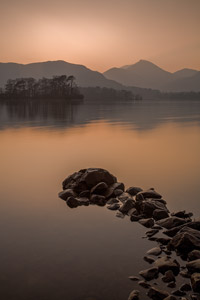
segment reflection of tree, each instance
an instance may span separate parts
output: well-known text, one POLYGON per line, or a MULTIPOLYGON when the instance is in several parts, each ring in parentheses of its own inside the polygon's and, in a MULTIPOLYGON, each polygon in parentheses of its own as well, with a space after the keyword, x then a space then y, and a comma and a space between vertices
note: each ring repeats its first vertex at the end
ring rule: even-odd
POLYGON ((48 98, 77 99, 81 99, 84 97, 80 93, 75 83, 75 77, 71 75, 68 78, 65 74, 60 76, 54 76, 52 79, 44 78, 37 80, 33 78, 21 78, 13 80, 9 79, 6 84, 3 92, 0 93, 1 98, 10 99, 20 98, 21 99, 48 98))

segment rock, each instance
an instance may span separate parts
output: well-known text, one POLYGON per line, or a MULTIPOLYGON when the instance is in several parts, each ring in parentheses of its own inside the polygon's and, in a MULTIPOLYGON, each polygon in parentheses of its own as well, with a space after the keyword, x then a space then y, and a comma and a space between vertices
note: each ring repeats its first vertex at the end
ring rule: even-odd
POLYGON ((112 210, 118 210, 120 207, 121 206, 117 203, 113 203, 115 204, 112 204, 106 207, 109 209, 112 210))
POLYGON ((179 290, 176 290, 172 292, 173 295, 178 296, 184 296, 187 294, 183 291, 179 290))
POLYGON ((165 205, 156 199, 147 199, 149 200, 140 201, 136 201, 136 207, 138 211, 138 212, 143 214, 147 217, 151 217, 153 216, 153 212, 157 209, 162 210, 166 210, 167 213, 168 211, 165 205))
POLYGON ((160 229, 158 230, 162 229, 162 227, 156 224, 151 228, 156 229, 160 229))
POLYGON ((90 190, 84 190, 86 191, 82 191, 79 195, 80 198, 86 198, 84 197, 89 198, 90 198, 90 190))
POLYGON ((170 238, 166 238, 160 237, 162 238, 157 238, 157 242, 163 245, 168 245, 171 240, 170 238))
POLYGON ((158 256, 159 255, 163 252, 162 251, 160 247, 157 247, 153 248, 147 251, 147 254, 150 255, 158 256))
POLYGON ((200 259, 200 250, 194 250, 188 253, 188 258, 190 261, 198 259, 200 259))
POLYGON ((200 300, 200 295, 198 294, 193 294, 189 297, 191 297, 191 300, 200 300))
POLYGON ((94 186, 91 190, 91 194, 103 195, 106 191, 108 187, 108 185, 104 182, 100 182, 94 186))
POLYGON ((74 197, 70 196, 72 197, 68 197, 66 203, 70 208, 75 208, 79 206, 80 205, 78 199, 74 197))
POLYGON ((199 231, 200 231, 200 221, 191 221, 193 222, 189 222, 185 224, 178 226, 163 232, 165 234, 171 237, 175 236, 177 232, 178 232, 185 227, 186 229, 186 227, 189 228, 195 229, 199 231))
POLYGON ((200 273, 195 273, 191 275, 191 282, 192 288, 194 292, 200 293, 200 273))
POLYGON ((155 261, 152 257, 148 256, 145 256, 144 259, 145 261, 151 264, 155 262, 155 261))
POLYGON ((166 271, 164 276, 162 277, 162 281, 168 283, 169 283, 176 280, 173 272, 171 271, 173 270, 169 270, 167 271, 166 271))
POLYGON ((167 296, 169 297, 164 298, 164 300, 177 300, 177 298, 175 296, 171 295, 167 296))
POLYGON ((129 279, 133 281, 139 281, 140 280, 139 277, 135 276, 129 276, 129 279))
POLYGON ((167 229, 172 229, 170 228, 176 227, 180 225, 182 225, 186 223, 186 220, 176 217, 168 217, 166 218, 158 221, 155 223, 167 229))
POLYGON ((200 271, 200 259, 195 260, 191 261, 190 262, 186 264, 186 266, 189 272, 194 273, 199 273, 200 271))
POLYGON ((173 237, 168 246, 168 248, 173 250, 177 250, 181 253, 187 253, 195 249, 200 249, 200 231, 188 227, 184 227, 173 237))
POLYGON ((165 256, 163 257, 162 257, 156 260, 154 264, 158 269, 162 274, 165 274, 166 271, 170 270, 172 271, 174 275, 178 275, 178 274, 180 270, 180 266, 178 262, 177 261, 170 258, 166 256, 165 256))
POLYGON ((134 215, 138 215, 138 213, 136 209, 137 208, 132 208, 128 211, 127 215, 129 216, 134 215))
POLYGON ((124 219, 123 218, 126 216, 124 214, 118 211, 116 214, 116 217, 124 219))
POLYGON ((131 222, 136 222, 143 218, 143 216, 139 215, 132 214, 130 217, 131 222))
POLYGON ((187 283, 185 283, 181 285, 180 290, 181 291, 191 291, 191 285, 187 283))
POLYGON ((165 291, 160 290, 154 287, 151 287, 148 292, 147 294, 151 299, 156 300, 162 300, 169 296, 169 294, 165 291))
POLYGON ((75 197, 78 195, 71 189, 67 189, 62 191, 57 195, 62 199, 64 200, 68 200, 66 199, 71 196, 74 197, 75 197))
POLYGON ((140 219, 139 222, 140 224, 148 228, 152 227, 154 224, 154 220, 151 218, 147 218, 149 219, 140 219))
POLYGON ((167 287, 174 288, 176 287, 176 283, 173 281, 169 283, 168 282, 167 287))
POLYGON ((109 186, 117 182, 117 181, 116 177, 115 177, 106 170, 99 168, 90 168, 86 169, 83 169, 78 172, 76 172, 66 178, 63 182, 63 189, 67 189, 70 188, 74 190, 78 194, 82 192, 82 191, 89 190, 96 185, 101 182, 105 183, 109 186))
POLYGON ((149 198, 160 199, 162 198, 162 196, 154 190, 150 189, 148 190, 139 192, 138 194, 137 192, 136 199, 137 201, 142 200, 149 198))
POLYGON ((159 232, 159 230, 157 229, 153 229, 151 230, 146 232, 147 237, 151 237, 155 235, 155 234, 159 232))
POLYGON ((183 271, 180 271, 179 275, 180 275, 185 278, 190 278, 191 276, 187 271, 181 270, 183 271))
POLYGON ((77 199, 79 203, 79 205, 83 205, 88 206, 90 203, 89 199, 85 197, 81 197, 83 198, 79 198, 77 199))
POLYGON ((93 194, 90 199, 90 202, 94 204, 96 204, 100 206, 104 206, 106 202, 106 201, 105 197, 101 195, 97 195, 93 194))
MULTIPOLYGON (((124 191, 125 188, 123 183, 117 182, 116 182, 111 185, 109 187, 106 191, 104 195, 106 198, 107 199, 111 198, 109 197, 114 197, 116 196, 114 192, 116 191, 114 190, 120 190, 124 191)), ((129 196, 130 198, 130 195, 129 196)))
POLYGON ((129 210, 135 207, 135 203, 133 199, 128 199, 128 201, 127 199, 121 207, 120 207, 119 211, 123 213, 123 214, 127 214, 129 210))
POLYGON ((119 203, 119 200, 115 198, 110 198, 107 202, 107 204, 110 204, 119 203))
POLYGON ((128 300, 138 300, 139 298, 139 291, 137 290, 133 290, 129 295, 128 300))
POLYGON ((113 193, 115 197, 119 196, 124 193, 123 192, 121 189, 116 189, 116 191, 115 189, 113 193))
POLYGON ((127 193, 125 192, 119 196, 118 197, 118 198, 123 204, 126 200, 131 199, 132 200, 131 196, 127 193))
POLYGON ((144 288, 150 288, 151 286, 151 285, 144 281, 139 281, 138 284, 144 288))
POLYGON ((142 191, 142 189, 138 187, 130 187, 125 191, 128 193, 133 196, 134 196, 138 193, 142 191))
POLYGON ((153 211, 153 217, 155 220, 159 220, 169 217, 169 215, 167 211, 165 210, 157 209, 153 211))
POLYGON ((145 270, 140 271, 139 273, 145 280, 149 281, 153 279, 157 278, 158 274, 158 268, 156 267, 152 267, 154 268, 150 268, 145 270))
POLYGON ((181 218, 189 218, 194 214, 190 213, 186 213, 184 209, 183 211, 179 211, 174 213, 171 213, 171 216, 175 216, 181 218))

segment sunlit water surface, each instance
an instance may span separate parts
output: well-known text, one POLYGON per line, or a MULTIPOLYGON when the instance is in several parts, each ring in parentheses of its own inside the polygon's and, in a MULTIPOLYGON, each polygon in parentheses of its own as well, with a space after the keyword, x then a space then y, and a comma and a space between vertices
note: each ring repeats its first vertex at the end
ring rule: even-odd
POLYGON ((9 300, 65 300, 125 300, 136 285, 127 278, 131 275, 137 275, 142 268, 147 268, 148 264, 142 259, 148 249, 156 244, 142 238, 146 230, 139 224, 130 222, 128 217, 120 219, 105 207, 90 206, 70 209, 57 195, 61 188, 61 182, 68 175, 82 168, 99 167, 107 169, 128 187, 133 185, 145 188, 154 187, 166 200, 171 211, 183 209, 194 212, 196 218, 200 213, 199 199, 200 189, 199 181, 200 175, 200 102, 147 102, 143 101, 138 103, 98 104, 91 103, 68 105, 58 104, 7 106, 0 106, 0 199, 1 203, 0 218, 1 245, 0 252, 0 299, 9 300))

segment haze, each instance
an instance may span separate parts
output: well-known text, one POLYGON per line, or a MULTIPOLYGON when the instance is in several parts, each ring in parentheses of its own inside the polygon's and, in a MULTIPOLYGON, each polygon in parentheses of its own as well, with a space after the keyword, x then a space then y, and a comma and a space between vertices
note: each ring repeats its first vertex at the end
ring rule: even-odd
POLYGON ((75 0, 71 1, 65 0, 18 0, 12 1, 0 0, 0 62, 11 62, 26 63, 51 60, 63 60, 73 63, 82 64, 94 70, 103 71, 114 66, 118 67, 124 65, 134 63, 141 59, 149 60, 172 72, 185 67, 189 68, 200 69, 200 37, 199 33, 200 23, 200 0, 194 0, 94 0, 75 0))

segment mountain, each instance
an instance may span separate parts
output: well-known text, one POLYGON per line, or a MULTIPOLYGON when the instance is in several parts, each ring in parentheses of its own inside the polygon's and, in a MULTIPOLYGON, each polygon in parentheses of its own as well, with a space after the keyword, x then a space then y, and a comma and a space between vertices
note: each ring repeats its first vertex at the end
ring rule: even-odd
POLYGON ((140 60, 140 61, 132 65, 127 65, 120 68, 112 68, 103 73, 106 78, 114 80, 122 84, 129 86, 135 86, 143 88, 147 88, 156 89, 163 91, 174 91, 178 92, 191 91, 200 91, 200 85, 199 74, 198 76, 199 71, 190 69, 183 69, 173 73, 168 72, 162 69, 156 65, 148 61, 144 60, 140 60))
POLYGON ((76 79, 76 83, 80 86, 85 87, 90 86, 109 87, 117 89, 121 89, 124 87, 119 83, 115 82, 104 77, 104 75, 98 72, 89 69, 82 65, 74 64, 63 61, 47 61, 49 62, 33 63, 29 64, 5 63, 0 63, 0 87, 4 86, 8 79, 13 79, 25 77, 32 77, 36 79, 40 78, 45 77, 49 78, 55 75, 62 75, 64 74, 68 76, 73 75, 76 79))

